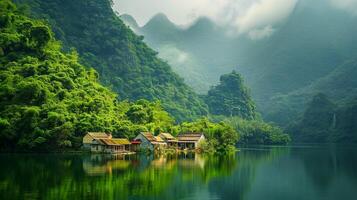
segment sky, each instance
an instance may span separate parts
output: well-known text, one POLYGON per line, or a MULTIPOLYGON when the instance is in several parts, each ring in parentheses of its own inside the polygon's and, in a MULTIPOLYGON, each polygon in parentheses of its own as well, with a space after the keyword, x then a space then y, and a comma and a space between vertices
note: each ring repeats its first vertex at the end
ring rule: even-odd
MULTIPOLYGON (((129 14, 133 16, 141 26, 142 26, 157 13, 163 13, 173 22, 178 25, 186 26, 193 23, 198 17, 203 16, 207 17, 219 24, 231 27, 233 32, 240 34, 245 33, 254 38, 259 38, 268 36, 274 32, 275 25, 287 18, 293 11, 299 0, 114 0, 114 9, 121 14, 129 14)), ((357 15, 357 0, 323 0, 322 2, 329 3, 335 7, 357 15)))

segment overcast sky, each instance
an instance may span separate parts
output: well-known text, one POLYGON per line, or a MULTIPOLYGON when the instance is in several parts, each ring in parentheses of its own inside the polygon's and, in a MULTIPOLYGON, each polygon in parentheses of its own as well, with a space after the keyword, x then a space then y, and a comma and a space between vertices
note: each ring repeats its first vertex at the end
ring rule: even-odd
MULTIPOLYGON (((210 18, 217 23, 227 25, 233 28, 236 33, 247 33, 251 35, 251 37, 263 37, 270 34, 274 31, 274 25, 289 16, 299 0, 114 0, 114 9, 118 11, 121 14, 129 14, 133 16, 142 27, 151 17, 158 13, 164 13, 173 22, 179 25, 188 25, 201 16, 209 17, 210 18)), ((337 8, 345 10, 357 15, 357 0, 323 0, 322 2, 330 3, 337 8)))

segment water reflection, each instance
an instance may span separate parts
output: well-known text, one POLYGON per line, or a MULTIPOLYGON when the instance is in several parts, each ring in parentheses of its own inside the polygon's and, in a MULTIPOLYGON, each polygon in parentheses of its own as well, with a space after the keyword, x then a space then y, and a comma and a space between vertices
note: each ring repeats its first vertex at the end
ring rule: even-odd
POLYGON ((318 147, 281 148, 275 147, 254 147, 243 149, 235 155, 229 156, 206 156, 194 154, 185 154, 165 156, 161 155, 133 155, 129 156, 91 155, 0 155, 0 199, 133 199, 233 199, 249 200, 264 199, 272 199, 276 200, 285 199, 350 199, 357 195, 355 188, 357 188, 357 159, 356 148, 318 147))

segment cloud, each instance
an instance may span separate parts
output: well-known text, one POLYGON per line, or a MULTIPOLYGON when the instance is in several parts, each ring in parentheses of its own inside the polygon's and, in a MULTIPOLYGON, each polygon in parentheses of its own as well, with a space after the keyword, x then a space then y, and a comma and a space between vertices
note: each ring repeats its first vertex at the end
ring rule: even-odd
POLYGON ((160 52, 159 57, 164 58, 162 59, 167 60, 174 61, 174 63, 170 63, 170 64, 181 65, 187 63, 191 58, 191 56, 187 53, 186 52, 179 49, 174 45, 167 44, 160 47, 159 52, 160 52))
POLYGON ((127 13, 134 16, 140 25, 145 24, 151 17, 157 13, 163 13, 167 15, 170 20, 179 25, 185 25, 193 23, 198 18, 202 16, 208 17, 217 23, 231 28, 230 32, 234 32, 236 34, 247 34, 257 38, 256 36, 267 36, 272 33, 275 25, 285 19, 293 10, 298 0, 114 0, 114 8, 121 13, 127 13))
POLYGON ((357 0, 330 0, 331 4, 337 8, 340 9, 347 11, 355 15, 357 15, 357 0))
POLYGON ((261 29, 256 29, 249 31, 248 36, 249 34, 249 37, 253 40, 257 40, 269 37, 273 34, 275 30, 274 30, 271 25, 267 26, 261 29))
POLYGON ((298 0, 260 0, 262 1, 257 1, 253 3, 246 9, 244 13, 239 14, 236 17, 234 25, 238 28, 239 33, 246 33, 252 30, 260 29, 264 28, 266 32, 273 26, 288 17, 293 10, 298 0))

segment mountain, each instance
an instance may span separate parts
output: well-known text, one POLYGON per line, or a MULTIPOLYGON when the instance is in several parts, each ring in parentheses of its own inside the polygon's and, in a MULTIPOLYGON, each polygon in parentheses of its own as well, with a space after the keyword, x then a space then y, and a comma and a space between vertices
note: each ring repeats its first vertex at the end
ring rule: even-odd
POLYGON ((151 18, 151 19, 147 24, 142 27, 140 31, 143 35, 148 37, 147 40, 151 42, 148 44, 160 44, 173 40, 178 40, 182 37, 180 37, 180 33, 181 29, 174 24, 168 19, 166 15, 160 13, 151 18))
POLYGON ((285 126, 292 121, 302 114, 308 103, 317 93, 322 93, 337 104, 340 105, 348 104, 353 101, 357 98, 357 82, 355 78, 353 78, 357 76, 357 59, 352 59, 347 61, 343 64, 337 67, 327 75, 317 80, 308 86, 284 95, 277 96, 269 101, 267 104, 271 106, 269 112, 265 113, 265 117, 281 125, 285 126))
POLYGON ((245 85, 242 76, 234 71, 230 73, 220 76, 220 84, 214 86, 209 90, 207 95, 205 98, 206 102, 209 107, 210 114, 217 115, 221 115, 229 117, 238 116, 243 119, 252 120, 257 118, 256 108, 254 102, 251 98, 249 91, 245 85))
POLYGON ((134 18, 130 15, 126 14, 122 14, 124 15, 120 15, 120 19, 127 25, 128 25, 130 29, 131 29, 136 33, 138 33, 140 28, 138 24, 134 18))
POLYGON ((274 32, 270 37, 259 39, 253 39, 246 35, 229 35, 229 28, 214 23, 206 18, 200 18, 188 28, 173 27, 171 21, 169 26, 156 23, 154 19, 148 22, 144 29, 149 30, 151 25, 156 32, 142 32, 147 42, 161 53, 171 47, 185 53, 189 59, 179 64, 175 62, 176 56, 162 56, 172 65, 174 70, 186 79, 190 80, 189 84, 193 86, 197 92, 204 94, 208 91, 210 85, 205 83, 217 83, 220 75, 235 70, 240 72, 245 78, 260 111, 264 114, 271 112, 272 104, 277 97, 295 92, 307 87, 328 75, 348 60, 356 56, 357 46, 357 38, 355 34, 357 30, 357 17, 334 7, 322 0, 314 1, 300 0, 290 16, 282 22, 274 27, 274 32), (168 38, 167 33, 174 36, 168 38))
POLYGON ((173 120, 162 108, 158 102, 149 102, 142 100, 135 103, 119 102, 116 94, 98 82, 98 73, 93 69, 81 65, 78 60, 78 54, 74 51, 67 53, 62 52, 60 41, 56 40, 50 27, 42 20, 35 20, 25 16, 22 9, 18 9, 10 0, 2 0, 0 4, 0 131, 0 150, 11 151, 56 151, 70 148, 77 149, 82 145, 82 137, 89 131, 100 131, 111 132, 115 136, 126 137, 131 139, 142 131, 147 131, 151 129, 164 131, 169 126, 173 125, 173 120))
POLYGON ((228 40, 226 42, 224 34, 217 25, 207 18, 201 17, 194 22, 191 26, 185 28, 177 26, 172 22, 163 14, 157 14, 149 22, 137 32, 145 37, 144 41, 148 43, 152 47, 159 52, 159 57, 167 61, 173 68, 173 70, 185 78, 186 83, 187 83, 194 88, 196 92, 202 94, 206 93, 212 84, 218 83, 218 74, 228 73, 233 70, 234 63, 224 63, 227 61, 225 58, 228 40))
POLYGON ((295 122, 289 125, 287 129, 292 135, 294 142, 307 143, 322 143, 326 142, 331 143, 357 143, 357 105, 356 98, 347 104, 337 104, 324 94, 320 93, 313 97, 313 98, 307 105, 303 115, 295 122))
MULTIPOLYGON (((68 51, 72 48, 77 49, 81 59, 82 64, 95 68, 100 73, 100 80, 104 85, 109 86, 118 94, 120 99, 124 99, 135 100, 139 99, 158 100, 162 102, 163 107, 180 121, 187 119, 192 119, 207 114, 207 109, 205 103, 197 96, 193 90, 184 83, 183 79, 173 72, 168 64, 157 57, 157 53, 149 47, 142 41, 143 37, 135 35, 120 19, 112 10, 110 0, 80 0, 76 1, 66 0, 55 0, 51 1, 41 0, 17 0, 18 3, 25 3, 30 7, 32 15, 38 18, 45 19, 50 23, 54 30, 56 37, 62 41, 64 46, 64 50, 68 51)), ((157 20, 166 20, 160 18, 157 20)))

